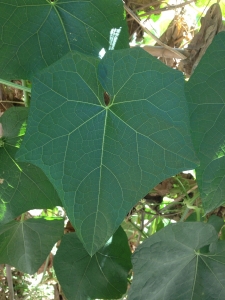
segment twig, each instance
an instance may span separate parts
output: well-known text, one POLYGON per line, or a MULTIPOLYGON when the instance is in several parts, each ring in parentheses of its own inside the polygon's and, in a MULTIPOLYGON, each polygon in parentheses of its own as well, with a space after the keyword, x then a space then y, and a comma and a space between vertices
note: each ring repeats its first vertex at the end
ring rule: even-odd
POLYGON ((131 225, 142 235, 144 236, 142 237, 148 238, 148 236, 135 224, 130 220, 127 221, 130 222, 131 225))
MULTIPOLYGON (((29 107, 29 99, 28 92, 27 91, 23 91, 24 99, 25 107, 29 107)), ((22 79, 21 82, 22 82, 22 86, 25 87, 26 87, 26 83, 25 80, 22 79)))
POLYGON ((185 210, 179 221, 182 222, 186 219, 189 212, 190 211, 194 209, 195 211, 196 209, 193 205, 192 207, 193 203, 197 200, 198 197, 199 199, 199 193, 198 193, 191 199, 189 199, 189 202, 188 202, 185 210))
POLYGON ((157 43, 170 51, 177 54, 180 59, 186 59, 186 56, 180 53, 175 49, 165 44, 158 38, 153 34, 142 24, 140 20, 126 4, 124 4, 124 8, 135 20, 143 29, 146 33, 152 37, 157 43))
POLYGON ((15 299, 14 296, 13 282, 12 278, 11 267, 10 265, 6 264, 6 271, 7 279, 9 290, 9 296, 10 298, 8 299, 13 300, 15 299))
POLYGON ((4 84, 5 85, 10 86, 14 88, 28 92, 31 92, 31 89, 27 87, 19 85, 19 84, 12 83, 12 82, 1 79, 0 78, 0 83, 4 84))
POLYGON ((50 255, 50 253, 46 259, 45 265, 44 267, 43 274, 41 279, 34 287, 24 299, 25 300, 27 300, 37 288, 43 281, 49 262, 50 256, 50 255))
POLYGON ((24 105, 24 102, 15 101, 5 100, 1 100, 0 98, 0 104, 3 103, 12 103, 24 105))
MULTIPOLYGON (((175 205, 183 199, 186 195, 187 194, 184 194, 179 197, 175 199, 174 200, 172 203, 170 203, 160 210, 159 210, 157 214, 156 214, 150 219, 148 221, 145 225, 145 227, 149 225, 152 222, 158 217, 160 217, 158 216, 165 217, 161 214, 163 213, 173 206, 175 205)), ((196 184, 195 186, 191 188, 191 189, 186 192, 188 194, 192 192, 199 187, 196 184)), ((188 213, 189 209, 187 212, 188 213)), ((166 217, 166 214, 165 216, 166 217)))
POLYGON ((144 14, 139 15, 139 17, 143 17, 148 16, 154 14, 159 14, 159 13, 167 11, 172 10, 183 7, 186 5, 187 5, 195 1, 196 0, 189 0, 191 1, 184 2, 177 5, 170 5, 164 8, 159 9, 155 10, 151 10, 148 12, 147 12, 144 14))
MULTIPOLYGON (((135 9, 139 10, 143 10, 145 8, 149 8, 150 6, 159 5, 159 1, 154 1, 156 2, 152 2, 149 4, 142 5, 135 9)), ((140 5, 140 3, 133 1, 129 1, 128 5, 132 4, 138 6, 136 5, 140 5)), ((160 4, 166 3, 167 4, 165 1, 160 1, 160 4)))
MULTIPOLYGON (((166 211, 173 206, 182 200, 183 200, 183 199, 186 195, 184 194, 180 196, 175 199, 174 200, 174 201, 170 203, 159 211, 159 213, 162 213, 166 211)), ((192 192, 198 188, 198 187, 196 184, 195 186, 188 190, 187 193, 188 194, 192 192)))
MULTIPOLYGON (((161 46, 157 46, 143 45, 137 45, 135 46, 131 46, 131 48, 136 47, 140 47, 146 51, 147 52, 156 57, 173 58, 181 59, 180 58, 180 56, 175 53, 168 50, 161 46)), ((185 54, 185 50, 183 49, 174 48, 175 50, 183 55, 185 54)))

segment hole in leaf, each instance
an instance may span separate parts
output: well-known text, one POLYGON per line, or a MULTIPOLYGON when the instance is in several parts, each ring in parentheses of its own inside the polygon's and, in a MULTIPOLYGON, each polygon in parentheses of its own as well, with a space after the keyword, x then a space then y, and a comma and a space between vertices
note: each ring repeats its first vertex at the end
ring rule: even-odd
POLYGON ((109 95, 105 90, 104 95, 104 101, 106 106, 108 106, 110 102, 110 96, 109 95))

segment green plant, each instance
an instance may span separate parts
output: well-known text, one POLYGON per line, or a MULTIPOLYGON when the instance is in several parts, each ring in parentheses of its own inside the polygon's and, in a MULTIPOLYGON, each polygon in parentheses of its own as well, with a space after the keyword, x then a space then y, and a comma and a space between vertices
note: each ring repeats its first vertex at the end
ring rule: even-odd
MULTIPOLYGON (((34 273, 46 258, 56 241, 62 238, 54 263, 55 271, 66 297, 70 299, 121 298, 127 289, 127 277, 131 267, 131 254, 124 231, 120 226, 127 214, 135 204, 160 182, 185 170, 195 169, 202 203, 193 205, 199 195, 192 199, 187 195, 186 206, 181 220, 185 219, 190 208, 196 209, 196 220, 200 221, 204 213, 208 213, 224 203, 225 190, 224 131, 225 71, 225 32, 218 34, 202 59, 189 81, 185 82, 182 73, 167 67, 141 49, 129 49, 127 30, 121 1, 97 0, 86 2, 71 0, 35 0, 29 1, 0 0, 1 45, 0 50, 0 77, 4 80, 19 78, 32 81, 30 108, 10 108, 0 118, 1 127, 0 204, 0 263, 10 264, 27 273, 34 273), (52 208, 56 206, 63 206, 76 232, 63 235, 63 219, 58 217, 24 218, 23 213, 34 208, 52 208), (19 221, 14 219, 23 214, 19 221)), ((132 256, 134 276, 128 295, 128 299, 225 299, 224 275, 225 242, 217 237, 223 224, 216 222, 182 222, 164 227, 163 221, 155 218, 150 231, 155 234, 143 242, 132 256)), ((178 183, 186 194, 189 189, 177 176, 178 183)), ((142 229, 142 236, 149 236, 142 229)), ((149 207, 146 212, 153 213, 149 207)))

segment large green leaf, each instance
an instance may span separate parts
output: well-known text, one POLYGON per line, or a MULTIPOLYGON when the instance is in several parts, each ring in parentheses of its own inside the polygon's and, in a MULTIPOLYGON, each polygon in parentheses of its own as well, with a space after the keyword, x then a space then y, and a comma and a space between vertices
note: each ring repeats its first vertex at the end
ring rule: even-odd
POLYGON ((225 202, 225 31, 217 35, 203 57, 190 79, 186 85, 186 93, 189 104, 190 112, 190 119, 193 141, 196 152, 200 160, 200 165, 196 170, 198 184, 201 192, 201 196, 204 208, 206 213, 211 211, 225 202))
POLYGON ((172 300, 202 300, 210 299, 221 300, 225 299, 225 241, 218 241, 218 237, 217 233, 212 225, 202 223, 202 222, 179 223, 169 225, 146 240, 138 247, 133 256, 132 260, 133 264, 134 278, 128 296, 128 300, 157 300, 161 299, 172 300), (208 253, 202 253, 200 249, 209 244, 208 253))
POLYGON ((129 47, 128 41, 128 31, 126 22, 123 13, 123 4, 121 0, 94 0, 90 1, 70 0, 0 0, 0 77, 7 79, 19 78, 23 78, 27 79, 38 70, 42 69, 48 66, 71 50, 76 50, 81 52, 98 56, 102 48, 109 49, 119 49, 129 47))
POLYGON ((0 263, 8 264, 15 267, 25 273, 33 274, 39 269, 50 252, 55 243, 60 239, 63 234, 64 220, 59 218, 32 218, 23 222, 13 221, 0 227, 0 263))
POLYGON ((69 217, 75 228, 78 235, 90 254, 94 254, 113 234, 133 205, 152 188, 161 181, 183 170, 196 167, 196 160, 189 133, 188 111, 184 96, 182 73, 167 67, 141 49, 132 49, 128 50, 109 51, 99 64, 99 60, 76 52, 70 53, 35 77, 33 83, 32 100, 29 117, 27 133, 17 157, 22 161, 30 162, 40 167, 50 179, 58 192, 69 217), (104 89, 109 94, 110 102, 108 106, 104 104, 104 89))
POLYGON ((94 256, 90 257, 75 233, 67 234, 63 236, 60 246, 54 259, 54 267, 57 277, 68 300, 103 299, 116 299, 121 297, 126 292, 127 286, 127 278, 128 272, 131 268, 131 253, 128 245, 128 241, 125 233, 121 227, 119 228, 115 233, 108 241, 105 246, 98 251, 94 256))
POLYGON ((58 205, 62 205, 56 191, 42 170, 33 165, 26 163, 17 163, 14 158, 25 131, 28 109, 26 108, 11 108, 4 113, 0 119, 0 123, 3 129, 3 137, 0 138, 1 143, 0 152, 0 224, 4 224, 30 209, 45 208, 51 208, 58 205))

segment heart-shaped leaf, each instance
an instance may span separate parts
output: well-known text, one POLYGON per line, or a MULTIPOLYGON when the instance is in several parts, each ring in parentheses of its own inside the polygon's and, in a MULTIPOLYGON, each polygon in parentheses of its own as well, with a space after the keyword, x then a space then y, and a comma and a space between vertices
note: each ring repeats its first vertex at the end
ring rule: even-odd
POLYGON ((15 267, 25 273, 32 274, 36 272, 45 260, 55 243, 60 239, 63 234, 64 220, 60 218, 32 218, 23 222, 13 221, 0 227, 0 263, 8 264, 15 267))
POLYGON ((221 32, 216 36, 198 65, 190 79, 186 85, 186 93, 190 111, 190 119, 193 142, 196 152, 200 160, 200 165, 196 170, 198 184, 200 189, 202 202, 206 213, 211 211, 225 202, 225 32, 221 32))
POLYGON ((71 50, 76 50, 81 52, 98 56, 103 47, 107 50, 126 48, 129 47, 128 32, 127 25, 123 15, 123 4, 121 0, 94 0, 90 1, 70 0, 34 0, 30 1, 18 0, 1 0, 0 19, 0 28, 1 32, 0 39, 0 77, 6 79, 21 78, 28 79, 38 70, 42 69, 56 61, 71 50))
POLYGON ((33 165, 26 163, 19 163, 15 162, 15 154, 17 151, 25 132, 28 110, 27 108, 15 108, 8 109, 0 118, 0 123, 2 126, 2 137, 0 137, 1 144, 0 149, 0 200, 0 224, 5 224, 23 213, 31 209, 46 208, 52 208, 58 205, 62 205, 56 191, 42 170, 33 165))
POLYGON ((104 247, 99 250, 94 256, 90 257, 75 233, 67 234, 63 236, 60 246, 54 259, 54 266, 57 277, 68 300, 77 299, 81 300, 92 299, 116 299, 121 297, 126 292, 127 286, 127 278, 128 272, 131 268, 131 253, 128 245, 128 241, 125 233, 120 226, 113 236, 109 240, 104 247))
POLYGON ((196 167, 196 160, 189 133, 188 110, 184 97, 183 82, 183 77, 181 73, 167 67, 141 49, 132 49, 128 50, 109 51, 101 61, 97 72, 99 60, 76 52, 70 53, 35 77, 33 83, 32 100, 28 124, 28 128, 24 141, 18 153, 18 158, 22 161, 30 162, 40 167, 49 178, 58 192, 69 217, 86 249, 92 255, 104 245, 120 224, 133 205, 151 189, 162 180, 186 169, 190 169, 196 167))
POLYGON ((225 241, 218 241, 218 237, 217 233, 212 225, 201 223, 203 222, 188 222, 168 225, 142 243, 135 252, 132 259, 133 264, 134 278, 128 296, 129 300, 139 299, 152 300, 164 299, 169 300, 189 300, 212 299, 222 300, 225 299, 225 241), (208 249, 207 254, 200 249, 208 249), (209 245, 209 248, 203 247, 209 245))

